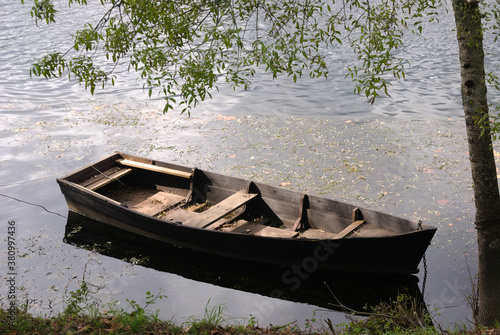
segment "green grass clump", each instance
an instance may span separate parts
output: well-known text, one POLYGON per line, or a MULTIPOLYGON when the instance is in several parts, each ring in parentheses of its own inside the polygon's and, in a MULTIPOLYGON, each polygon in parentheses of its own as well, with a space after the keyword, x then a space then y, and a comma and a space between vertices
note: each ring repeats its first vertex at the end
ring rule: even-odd
POLYGON ((434 328, 430 317, 423 306, 419 306, 414 300, 405 295, 399 295, 396 300, 389 302, 383 302, 372 308, 370 312, 364 313, 367 317, 362 319, 356 319, 350 316, 351 322, 345 325, 340 334, 371 334, 375 335, 384 334, 405 334, 428 335, 441 334, 434 328))
POLYGON ((57 316, 49 318, 35 317, 20 311, 16 314, 16 321, 11 323, 5 310, 0 310, 0 333, 13 334, 179 334, 183 332, 181 328, 172 324, 171 322, 166 322, 150 317, 127 315, 108 315, 104 314, 91 316, 85 315, 67 315, 63 313, 57 316))

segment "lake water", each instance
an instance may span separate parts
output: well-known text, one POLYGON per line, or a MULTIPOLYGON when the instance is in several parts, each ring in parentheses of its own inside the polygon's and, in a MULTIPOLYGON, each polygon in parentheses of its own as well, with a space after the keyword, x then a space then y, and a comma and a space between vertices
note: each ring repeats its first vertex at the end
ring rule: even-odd
MULTIPOLYGON (((363 290, 370 281, 381 287, 380 278, 347 278, 318 274, 289 301, 270 298, 269 292, 280 283, 280 269, 258 277, 258 269, 245 269, 229 263, 225 266, 168 248, 161 251, 130 245, 112 253, 104 247, 97 252, 84 249, 85 241, 64 239, 66 229, 83 218, 67 219, 67 207, 54 179, 118 150, 162 160, 171 161, 323 195, 424 222, 439 228, 426 257, 427 272, 421 263, 417 284, 421 291, 425 279, 424 299, 436 321, 445 325, 471 317, 464 298, 471 288, 468 274, 477 274, 477 252, 470 172, 460 96, 458 58, 451 14, 444 14, 440 22, 427 25, 426 41, 411 36, 403 52, 411 62, 406 81, 393 83, 391 98, 383 98, 373 105, 353 94, 354 84, 344 77, 344 65, 352 55, 342 48, 330 51, 332 68, 328 80, 303 80, 295 84, 285 78, 274 81, 267 75, 258 75, 248 91, 236 91, 224 86, 214 97, 194 110, 191 117, 174 112, 162 116, 162 101, 148 99, 135 75, 122 72, 116 86, 91 96, 78 83, 29 77, 30 62, 44 53, 69 46, 69 36, 95 7, 83 12, 63 6, 54 26, 36 26, 29 16, 29 6, 23 6, 17 1, 0 0, 0 195, 1 277, 7 279, 7 226, 15 221, 17 248, 17 295, 20 302, 28 302, 30 312, 48 314, 60 311, 64 299, 83 277, 92 284, 98 298, 103 304, 117 300, 120 307, 127 308, 127 299, 144 303, 147 290, 169 296, 154 305, 161 317, 181 323, 191 316, 202 316, 207 306, 224 306, 231 318, 248 318, 252 315, 263 326, 295 322, 304 328, 306 319, 345 321, 344 314, 325 309, 333 299, 311 297, 324 290, 321 283, 327 282, 336 294, 346 299, 355 295, 359 306, 372 302, 363 290), (346 281, 357 283, 347 288, 346 281)), ((498 64, 498 50, 491 50, 486 60, 489 67, 498 64)), ((6 294, 1 293, 0 304, 7 306, 6 294)), ((112 244, 118 244, 121 234, 112 244)))

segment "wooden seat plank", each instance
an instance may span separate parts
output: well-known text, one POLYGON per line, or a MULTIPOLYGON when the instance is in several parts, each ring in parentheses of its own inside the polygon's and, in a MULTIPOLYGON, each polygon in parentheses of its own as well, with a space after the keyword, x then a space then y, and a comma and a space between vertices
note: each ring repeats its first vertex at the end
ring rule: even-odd
POLYGON ((166 214, 165 219, 170 221, 179 222, 185 225, 201 228, 206 227, 230 213, 244 205, 258 195, 256 194, 248 194, 243 191, 239 191, 201 213, 187 211, 181 208, 176 209, 166 214))
POLYGON ((108 170, 99 174, 92 178, 82 183, 81 182, 81 186, 85 187, 90 190, 94 191, 117 180, 133 171, 132 169, 128 168, 124 169, 118 168, 114 168, 109 170, 108 170))
POLYGON ((189 179, 191 178, 191 173, 189 172, 163 167, 155 165, 138 162, 132 160, 122 159, 117 159, 115 162, 120 164, 126 166, 142 169, 144 169, 152 171, 157 172, 184 178, 189 179))
POLYGON ((214 230, 218 230, 222 228, 222 226, 232 221, 243 212, 242 208, 240 206, 240 211, 236 210, 231 212, 232 216, 227 216, 227 215, 220 219, 215 221, 209 225, 208 225, 204 227, 205 229, 214 230))
POLYGON ((241 222, 229 228, 223 229, 225 231, 238 233, 242 233, 251 235, 271 237, 287 238, 291 238, 296 237, 299 233, 290 229, 286 229, 273 227, 264 225, 259 223, 251 222, 241 222))
POLYGON ((162 218, 166 220, 182 224, 184 224, 187 222, 196 222, 202 213, 194 212, 186 210, 182 208, 177 208, 165 214, 162 218))
POLYGON ((128 207, 130 208, 144 214, 153 216, 161 212, 178 204, 184 200, 184 196, 176 195, 171 193, 165 192, 160 191, 148 197, 142 201, 128 207))
POLYGON ((355 221, 339 233, 338 233, 336 238, 338 239, 343 238, 347 236, 360 227, 364 224, 367 223, 363 220, 357 220, 359 221, 355 221))
POLYGON ((103 172, 95 170, 96 174, 95 175, 79 183, 79 185, 80 185, 87 188, 88 186, 108 177, 113 174, 118 172, 122 170, 122 168, 120 167, 113 167, 109 169, 102 171, 103 172))
POLYGON ((324 230, 314 229, 311 228, 303 232, 298 236, 299 238, 312 239, 333 239, 337 238, 337 234, 323 231, 324 230))

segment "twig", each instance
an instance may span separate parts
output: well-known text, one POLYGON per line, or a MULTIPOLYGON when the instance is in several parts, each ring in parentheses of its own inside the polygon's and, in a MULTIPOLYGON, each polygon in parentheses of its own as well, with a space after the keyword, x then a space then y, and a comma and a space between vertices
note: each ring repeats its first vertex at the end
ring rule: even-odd
POLYGON ((394 316, 382 314, 358 311, 343 305, 335 295, 328 285, 324 283, 336 301, 337 301, 338 305, 329 303, 329 305, 342 308, 344 311, 349 313, 356 314, 363 316, 376 316, 389 318, 396 319, 396 317, 394 316))

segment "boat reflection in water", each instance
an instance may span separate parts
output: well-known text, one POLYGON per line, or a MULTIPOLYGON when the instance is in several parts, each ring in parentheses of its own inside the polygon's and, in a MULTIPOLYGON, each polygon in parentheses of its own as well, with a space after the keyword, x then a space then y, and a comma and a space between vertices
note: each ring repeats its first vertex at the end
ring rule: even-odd
POLYGON ((314 263, 305 261, 301 264, 288 266, 267 265, 217 256, 177 247, 147 238, 101 223, 69 210, 64 242, 78 247, 96 251, 103 255, 124 260, 141 259, 141 265, 159 271, 171 273, 193 280, 270 297, 310 304, 333 310, 351 313, 355 311, 366 312, 366 306, 375 306, 381 302, 394 301, 400 293, 412 297, 422 314, 428 314, 418 284, 418 278, 412 275, 386 276, 340 273, 315 268, 314 263))

